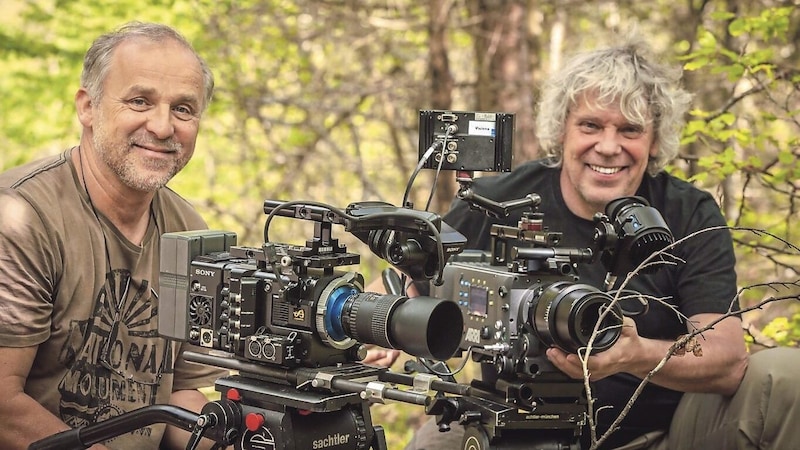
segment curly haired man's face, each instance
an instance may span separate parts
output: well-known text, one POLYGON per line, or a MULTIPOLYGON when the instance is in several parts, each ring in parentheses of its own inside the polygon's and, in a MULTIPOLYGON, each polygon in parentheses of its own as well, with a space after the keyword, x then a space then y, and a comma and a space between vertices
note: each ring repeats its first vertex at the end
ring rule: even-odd
POLYGON ((603 212, 608 201, 635 194, 646 172, 649 157, 657 154, 652 123, 644 126, 630 123, 615 104, 601 107, 582 95, 568 114, 563 140, 563 161, 560 179, 561 188, 566 204, 574 214, 590 220, 596 212, 603 212))

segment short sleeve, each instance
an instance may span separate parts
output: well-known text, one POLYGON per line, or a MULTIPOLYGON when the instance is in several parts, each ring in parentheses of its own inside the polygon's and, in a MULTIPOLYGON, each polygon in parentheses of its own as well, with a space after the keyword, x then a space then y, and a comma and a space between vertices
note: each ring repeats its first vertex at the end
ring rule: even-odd
POLYGON ((0 193, 0 346, 21 347, 37 345, 49 338, 53 309, 53 291, 55 283, 57 245, 51 241, 41 217, 28 201, 12 189, 3 189, 0 193))

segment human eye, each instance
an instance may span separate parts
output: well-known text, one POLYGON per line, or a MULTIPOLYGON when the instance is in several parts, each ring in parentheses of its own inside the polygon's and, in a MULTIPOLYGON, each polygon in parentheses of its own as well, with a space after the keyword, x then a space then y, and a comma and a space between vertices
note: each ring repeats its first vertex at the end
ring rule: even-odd
POLYGON ((178 119, 186 121, 193 119, 197 117, 196 109, 188 105, 178 105, 172 108, 175 115, 178 119))
POLYGON ((633 124, 629 124, 620 128, 620 132, 626 137, 631 138, 631 139, 640 137, 644 132, 643 127, 633 124))
POLYGON ((582 120, 578 122, 578 127, 583 131, 588 133, 592 132, 596 132, 602 128, 599 124, 593 121, 589 120, 582 120))
POLYGON ((143 111, 149 108, 150 104, 145 98, 139 97, 135 97, 127 100, 127 104, 133 109, 137 111, 143 111))

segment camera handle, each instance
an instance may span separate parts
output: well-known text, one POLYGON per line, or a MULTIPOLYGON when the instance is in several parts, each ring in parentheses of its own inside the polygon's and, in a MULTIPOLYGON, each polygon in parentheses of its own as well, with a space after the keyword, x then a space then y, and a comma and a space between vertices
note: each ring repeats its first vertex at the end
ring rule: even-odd
POLYGON ((513 210, 528 207, 535 208, 541 204, 541 197, 536 193, 529 194, 522 198, 512 200, 505 202, 497 202, 477 194, 472 189, 474 171, 456 171, 456 180, 460 186, 457 196, 462 200, 467 202, 473 209, 479 209, 483 211, 491 217, 498 218, 508 217, 513 210))
MULTIPOLYGON (((225 424, 219 422, 219 415, 213 414, 197 414, 177 406, 156 404, 144 407, 104 421, 65 431, 34 442, 29 446, 29 450, 83 450, 93 445, 152 424, 164 423, 192 432, 190 441, 187 445, 186 450, 194 450, 206 432, 212 431, 212 435, 219 430, 224 430, 225 424)), ((221 449, 225 447, 219 444, 213 448, 221 449)))

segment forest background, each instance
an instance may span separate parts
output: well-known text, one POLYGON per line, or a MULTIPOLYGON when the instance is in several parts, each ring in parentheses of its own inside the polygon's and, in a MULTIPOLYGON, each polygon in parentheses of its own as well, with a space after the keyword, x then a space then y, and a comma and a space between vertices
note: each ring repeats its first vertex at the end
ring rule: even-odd
MULTIPOLYGON (((418 159, 419 110, 500 111, 515 114, 514 165, 538 155, 533 120, 540 82, 574 50, 602 46, 635 28, 664 59, 683 65, 685 87, 695 94, 680 156, 667 170, 714 194, 734 230, 743 306, 762 306, 743 315, 751 346, 797 345, 800 329, 797 301, 799 256, 794 244, 800 242, 798 199, 800 184, 800 2, 772 0, 589 1, 561 0, 94 0, 2 0, 0 36, 0 170, 58 152, 78 142, 80 130, 73 104, 84 52, 96 36, 129 20, 164 22, 181 30, 208 61, 218 82, 214 99, 203 119, 195 157, 170 185, 197 206, 212 228, 236 231, 240 244, 259 246, 263 238, 263 200, 312 200, 342 207, 354 201, 381 200, 398 206, 418 159)), ((375 406, 373 420, 386 428, 389 448, 401 447, 422 415, 421 408, 405 405, 375 406)), ((418 210, 430 202, 431 211, 446 212, 457 186, 453 178, 422 172, 409 193, 418 210)), ((303 243, 314 231, 308 222, 276 218, 269 232, 272 242, 303 243)), ((371 281, 387 264, 342 230, 333 230, 350 251, 363 255, 357 270, 371 281)))

